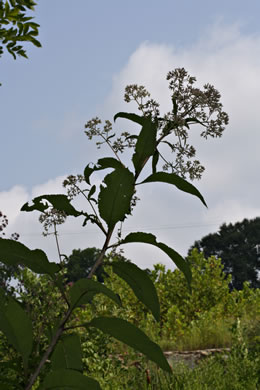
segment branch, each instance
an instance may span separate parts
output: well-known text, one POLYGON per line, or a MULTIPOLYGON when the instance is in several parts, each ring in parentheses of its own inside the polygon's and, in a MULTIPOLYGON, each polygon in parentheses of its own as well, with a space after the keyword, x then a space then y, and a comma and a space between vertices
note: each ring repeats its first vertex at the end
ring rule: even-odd
POLYGON ((60 262, 61 264, 62 260, 60 250, 58 239, 58 233, 56 227, 56 223, 54 220, 54 232, 56 243, 58 254, 60 262))
POLYGON ((33 375, 32 375, 28 384, 25 388, 25 390, 30 390, 35 382, 40 372, 54 348, 64 330, 64 326, 65 324, 68 320, 73 310, 69 309, 63 320, 56 333, 53 337, 51 342, 49 346, 43 356, 40 362, 33 375))
POLYGON ((108 145, 112 151, 115 155, 118 160, 119 161, 123 164, 120 158, 114 149, 111 144, 108 140, 109 139, 106 139, 101 133, 100 135, 108 145))
POLYGON ((114 228, 112 230, 107 233, 107 236, 105 242, 101 251, 100 255, 92 268, 88 276, 89 279, 91 279, 97 269, 102 263, 103 259, 105 255, 106 250, 108 249, 109 243, 110 240, 113 232, 114 228))
POLYGON ((83 190, 81 190, 81 188, 75 184, 73 184, 78 190, 85 198, 87 200, 91 207, 98 221, 98 223, 96 223, 99 228, 100 226, 100 228, 105 235, 106 235, 106 231, 96 211, 92 203, 85 194, 83 190))

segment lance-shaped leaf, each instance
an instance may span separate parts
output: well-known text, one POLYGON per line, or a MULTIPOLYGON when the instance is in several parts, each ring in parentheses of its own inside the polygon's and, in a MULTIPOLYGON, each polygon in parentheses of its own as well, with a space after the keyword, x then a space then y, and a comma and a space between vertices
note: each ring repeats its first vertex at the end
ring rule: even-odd
POLYGON ((96 202, 97 201, 93 198, 92 197, 94 194, 96 190, 96 186, 94 184, 89 191, 88 196, 87 195, 88 200, 91 200, 96 202))
POLYGON ((72 216, 76 217, 82 214, 82 213, 78 211, 71 205, 70 201, 66 195, 62 194, 54 194, 52 195, 44 195, 37 197, 32 200, 33 204, 29 206, 28 202, 22 206, 21 211, 26 211, 28 212, 36 210, 43 212, 50 207, 48 203, 44 203, 41 201, 46 200, 53 206, 53 208, 59 211, 63 212, 68 216, 72 216))
POLYGON ((120 241, 119 245, 129 243, 144 243, 153 245, 160 249, 167 254, 176 265, 184 274, 188 283, 189 287, 190 285, 192 276, 190 268, 188 264, 184 258, 173 249, 167 246, 166 244, 159 242, 156 241, 156 237, 153 234, 140 232, 133 232, 135 233, 131 233, 125 237, 126 238, 121 241, 120 241))
POLYGON ((127 283, 131 288, 138 299, 149 309, 150 309, 155 319, 159 322, 160 316, 160 306, 159 301, 155 287, 153 283, 147 273, 139 268, 135 264, 127 262, 115 262, 111 264, 113 271, 127 283))
POLYGON ((139 115, 133 113, 119 112, 114 116, 114 120, 115 122, 117 118, 122 118, 130 120, 143 126, 145 122, 145 118, 143 116, 139 116, 139 115))
POLYGON ((192 184, 188 182, 184 179, 177 175, 173 173, 161 172, 156 172, 146 178, 143 182, 137 184, 149 183, 154 182, 160 182, 174 185, 175 186, 182 191, 186 192, 195 196, 199 198, 206 207, 207 207, 207 205, 203 197, 199 191, 192 184))
POLYGON ((161 142, 167 144, 170 148, 173 153, 175 149, 175 145, 170 143, 171 142, 165 141, 163 141, 161 142))
POLYGON ((173 94, 172 99, 173 107, 173 111, 174 115, 176 115, 178 110, 178 106, 175 98, 173 94))
POLYGON ((31 321, 21 306, 11 297, 4 297, 4 293, 2 289, 0 292, 0 329, 6 337, 9 343, 21 354, 25 367, 27 367, 28 359, 30 355, 32 349, 33 339, 32 329, 32 325, 31 321))
POLYGON ((201 122, 201 121, 194 117, 190 117, 184 120, 186 121, 184 122, 189 123, 196 123, 200 124, 205 127, 206 127, 205 123, 201 122))
POLYGON ((135 183, 134 175, 126 168, 121 168, 115 170, 104 178, 104 182, 107 187, 101 186, 101 187, 98 199, 98 204, 99 212, 101 217, 107 224, 109 229, 112 229, 118 221, 123 221, 126 217, 126 215, 131 213, 131 200, 134 194, 134 181, 135 183))
POLYGON ((95 380, 86 376, 75 370, 67 369, 59 369, 61 370, 56 370, 49 373, 45 378, 39 388, 39 390, 59 390, 57 389, 64 390, 101 390, 99 383, 95 380))
POLYGON ((70 296, 70 303, 74 308, 83 304, 89 303, 93 299, 94 295, 101 293, 107 296, 117 304, 121 306, 121 301, 118 295, 104 285, 91 279, 84 278, 77 281, 71 288, 69 292, 70 296))
POLYGON ((70 334, 63 337, 58 343, 55 348, 54 352, 52 353, 51 360, 52 368, 53 370, 66 369, 71 369, 83 372, 82 357, 82 351, 81 347, 80 338, 78 334, 70 334))
POLYGON ((153 122, 151 118, 145 118, 145 122, 139 135, 135 147, 135 152, 132 159, 135 169, 137 175, 139 174, 148 158, 153 155, 154 155, 156 147, 156 141, 157 127, 155 123, 153 122))
POLYGON ((90 166, 90 164, 87 165, 84 171, 84 177, 86 182, 90 185, 90 177, 92 173, 96 171, 105 169, 110 168, 116 169, 118 168, 122 168, 123 166, 123 164, 118 160, 114 158, 110 157, 106 158, 103 158, 98 160, 97 164, 93 166, 90 166))
POLYGON ((50 263, 46 255, 43 251, 39 249, 31 250, 20 242, 13 240, 0 238, 0 261, 8 265, 23 265, 29 268, 33 271, 37 273, 44 274, 48 274, 52 275, 60 270, 60 266, 55 263, 50 263))
POLYGON ((83 227, 87 225, 88 221, 89 221, 93 224, 95 224, 100 227, 101 230, 106 234, 105 230, 101 222, 95 214, 88 214, 84 212, 85 213, 81 213, 85 216, 85 218, 82 225, 83 227))
POLYGON ((96 317, 85 326, 91 326, 95 327, 133 348, 137 351, 142 353, 150 360, 156 363, 159 367, 168 372, 171 372, 171 369, 161 349, 157 344, 150 340, 148 336, 134 325, 122 319, 113 317, 114 318, 104 317, 96 317))
POLYGON ((141 117, 135 114, 121 112, 115 115, 114 120, 115 120, 119 117, 128 119, 141 125, 142 127, 141 131, 137 139, 135 147, 135 152, 132 159, 135 168, 136 176, 140 173, 147 159, 154 154, 156 147, 156 142, 157 126, 155 122, 149 117, 141 117))
POLYGON ((152 162, 152 172, 155 173, 156 173, 157 165, 159 158, 159 153, 157 149, 156 149, 153 155, 152 162))

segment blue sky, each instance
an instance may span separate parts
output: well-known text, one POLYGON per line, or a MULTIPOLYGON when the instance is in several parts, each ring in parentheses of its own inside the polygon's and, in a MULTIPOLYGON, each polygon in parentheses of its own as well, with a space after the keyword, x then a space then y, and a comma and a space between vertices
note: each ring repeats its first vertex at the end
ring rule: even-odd
MULTIPOLYGON (((146 189, 143 194, 147 207, 137 207, 133 222, 128 221, 129 228, 140 229, 146 227, 163 241, 174 247, 185 255, 190 245, 196 240, 211 231, 215 231, 221 223, 260 216, 258 173, 260 160, 258 156, 259 134, 258 104, 260 96, 260 29, 259 25, 260 3, 252 0, 246 3, 242 1, 168 1, 96 2, 58 0, 50 1, 44 0, 36 7, 35 20, 41 25, 39 38, 43 47, 39 49, 28 46, 28 60, 23 59, 13 60, 7 53, 1 58, 0 67, 1 144, 0 165, 1 174, 0 191, 0 207, 10 218, 10 232, 15 230, 21 233, 21 241, 32 247, 43 247, 53 259, 57 254, 51 240, 42 238, 36 215, 20 215, 18 207, 40 193, 58 192, 63 177, 71 173, 82 172, 87 163, 95 161, 100 155, 84 135, 84 124, 94 116, 111 119, 117 111, 131 109, 122 100, 125 84, 137 82, 146 85, 165 108, 169 99, 165 78, 167 71, 183 66, 202 83, 211 82, 221 92, 225 110, 230 114, 230 123, 221 140, 198 141, 198 156, 206 167, 206 173, 200 182, 194 183, 202 192, 209 204, 209 210, 204 210, 198 201, 161 187, 157 190, 146 189)), ((86 242, 78 222, 72 221, 60 236, 64 249, 68 254, 73 248, 102 245, 99 237, 93 229, 89 231, 86 242)), ((158 260, 163 261, 169 266, 166 259, 140 246, 135 249, 127 249, 127 254, 142 265, 146 266, 158 260)))

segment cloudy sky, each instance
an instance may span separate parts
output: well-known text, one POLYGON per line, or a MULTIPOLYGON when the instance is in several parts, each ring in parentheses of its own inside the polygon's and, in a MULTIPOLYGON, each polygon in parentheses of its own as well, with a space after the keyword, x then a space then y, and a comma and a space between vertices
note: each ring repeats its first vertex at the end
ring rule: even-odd
MULTIPOLYGON (((230 122, 221 139, 208 140, 200 139, 198 130, 193 130, 192 140, 197 149, 197 156, 206 169, 202 179, 194 184, 202 193, 208 205, 208 210, 196 199, 169 186, 148 184, 138 194, 141 199, 132 217, 127 220, 123 232, 144 231, 154 233, 159 240, 171 246, 184 255, 195 240, 217 230, 221 224, 260 216, 259 176, 260 120, 259 113, 260 91, 260 28, 259 23, 260 5, 259 0, 242 1, 238 0, 211 2, 207 0, 159 1, 151 0, 124 2, 117 0, 108 2, 79 0, 73 2, 66 0, 43 0, 36 8, 35 19, 41 25, 40 32, 41 49, 28 46, 28 59, 13 60, 7 53, 1 58, 0 67, 1 146, 0 161, 0 208, 9 218, 8 235, 15 231, 21 235, 20 240, 31 248, 43 248, 53 262, 58 260, 53 236, 42 238, 42 227, 39 223, 37 212, 28 214, 19 212, 22 205, 37 195, 62 192, 62 182, 68 174, 82 173, 86 165, 109 153, 105 148, 102 152, 96 150, 94 142, 90 142, 84 134, 84 124, 94 116, 112 120, 116 111, 134 111, 134 107, 123 102, 124 87, 130 83, 144 84, 161 106, 162 113, 169 108, 170 96, 166 79, 167 71, 184 66, 191 75, 196 76, 199 86, 209 82, 220 91, 224 108, 230 116, 230 122)), ((74 248, 101 247, 104 239, 93 226, 82 228, 80 220, 69 221, 58 230, 62 252, 69 255, 74 248)), ((143 268, 160 261, 172 268, 172 262, 158 250, 141 245, 129 244, 125 249, 125 255, 143 268)), ((121 121, 115 128, 124 131, 126 123, 121 121)), ((93 180, 99 183, 101 177, 96 175, 93 180)))

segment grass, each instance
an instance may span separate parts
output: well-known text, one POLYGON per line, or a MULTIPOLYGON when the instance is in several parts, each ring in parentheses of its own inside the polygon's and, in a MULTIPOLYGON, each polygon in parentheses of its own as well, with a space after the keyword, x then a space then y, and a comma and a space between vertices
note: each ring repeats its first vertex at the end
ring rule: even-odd
POLYGON ((209 322, 210 321, 200 320, 196 322, 193 322, 182 337, 177 337, 172 339, 168 338, 162 338, 159 343, 161 347, 164 351, 168 350, 185 351, 199 350, 203 349, 218 348, 224 348, 231 347, 232 343, 232 335, 231 328, 232 320, 222 319, 217 319, 217 320, 209 322))
POLYGON ((259 319, 241 322, 239 320, 231 325, 232 321, 214 320, 211 324, 207 321, 198 321, 193 323, 188 333, 180 340, 173 345, 162 341, 161 345, 173 350, 173 346, 181 350, 192 350, 231 346, 231 352, 219 354, 203 359, 192 368, 185 364, 177 361, 171 363, 173 371, 171 375, 165 373, 156 366, 133 352, 125 356, 124 362, 115 359, 111 359, 108 366, 108 370, 91 372, 91 376, 98 380, 103 390, 260 390, 260 360, 259 319))
POLYGON ((181 363, 177 364, 173 367, 173 373, 170 375, 158 370, 156 366, 152 364, 146 365, 144 361, 139 367, 133 365, 126 368, 115 366, 114 371, 110 371, 109 375, 102 378, 96 378, 100 383, 103 390, 185 390, 260 390, 260 384, 259 378, 260 373, 259 368, 260 360, 252 356, 244 356, 233 350, 229 356, 217 356, 209 358, 201 362, 193 370, 181 363))

